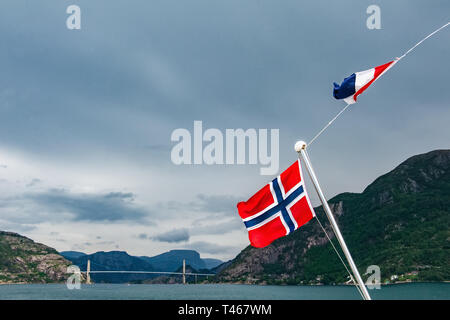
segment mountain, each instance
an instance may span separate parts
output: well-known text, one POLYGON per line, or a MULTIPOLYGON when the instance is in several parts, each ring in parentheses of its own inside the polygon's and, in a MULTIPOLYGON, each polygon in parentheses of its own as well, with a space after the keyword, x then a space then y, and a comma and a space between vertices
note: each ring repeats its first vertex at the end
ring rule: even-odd
MULTIPOLYGON (((329 203, 360 272, 364 274, 368 265, 378 265, 381 270, 382 282, 402 281, 439 281, 450 280, 450 150, 438 150, 411 157, 390 172, 378 178, 361 193, 342 193, 330 199, 329 203)), ((248 246, 226 267, 217 275, 217 282, 239 282, 269 284, 322 284, 344 283, 348 278, 345 270, 317 222, 313 220, 287 237, 280 238, 265 248, 258 249, 248 246)), ((314 210, 330 236, 333 234, 322 208, 318 207, 314 210)), ((332 241, 337 245, 337 241, 333 236, 332 241)))
POLYGON ((191 250, 173 250, 151 257, 141 256, 140 258, 151 264, 156 270, 161 271, 174 271, 181 267, 184 259, 186 260, 186 264, 197 270, 202 269, 210 269, 208 266, 214 265, 215 266, 221 263, 221 261, 216 259, 201 259, 200 255, 197 251, 191 250))
POLYGON ((85 253, 76 251, 63 251, 59 253, 61 255, 67 259, 69 260, 81 257, 82 256, 86 255, 85 253))
MULTIPOLYGON (((200 270, 201 273, 210 273, 209 268, 219 266, 223 262, 217 259, 201 259, 199 253, 193 250, 173 250, 151 257, 144 256, 138 257, 130 255, 124 251, 98 252, 89 255, 75 251, 70 251, 60 252, 64 256, 83 271, 87 269, 87 261, 91 260, 91 271, 112 271, 116 270, 127 271, 154 271, 175 272, 181 268, 185 258, 187 265, 194 270, 200 270)), ((175 280, 169 277, 162 277, 157 274, 121 273, 116 274, 100 273, 91 273, 91 279, 95 282, 116 283, 137 282, 165 283, 176 282, 179 277, 175 276, 175 280)))
POLYGON ((224 262, 218 259, 206 258, 201 259, 204 261, 206 269, 210 269, 210 270, 215 268, 223 263, 224 262))
MULTIPOLYGON (((87 269, 87 260, 90 260, 91 266, 91 271, 154 271, 153 266, 147 262, 137 257, 132 256, 123 251, 115 251, 107 252, 101 251, 88 255, 83 255, 77 258, 72 258, 71 261, 83 271, 87 269)), ((91 273, 91 279, 97 283, 103 282, 112 283, 123 283, 143 280, 155 277, 155 275, 151 274, 116 273, 112 274, 104 273, 91 273)))
MULTIPOLYGON (((202 269, 198 270, 189 265, 186 265, 185 271, 187 275, 185 276, 186 280, 186 283, 201 283, 206 280, 208 280, 214 277, 214 274, 208 269, 202 269), (212 276, 196 275, 191 275, 189 273, 213 274, 212 276)), ((171 275, 161 275, 149 280, 142 281, 139 283, 150 284, 179 284, 183 283, 182 279, 183 279, 181 274, 173 274, 171 275)), ((181 267, 172 272, 182 273, 183 269, 181 265, 181 267)))
POLYGON ((233 262, 233 260, 229 260, 227 261, 222 263, 215 267, 211 269, 211 272, 214 273, 218 274, 223 270, 230 266, 233 262))
POLYGON ((71 263, 63 257, 54 249, 39 243, 37 243, 30 239, 16 233, 0 231, 0 283, 38 283, 61 282, 67 279, 68 274, 66 274, 67 268, 71 263))

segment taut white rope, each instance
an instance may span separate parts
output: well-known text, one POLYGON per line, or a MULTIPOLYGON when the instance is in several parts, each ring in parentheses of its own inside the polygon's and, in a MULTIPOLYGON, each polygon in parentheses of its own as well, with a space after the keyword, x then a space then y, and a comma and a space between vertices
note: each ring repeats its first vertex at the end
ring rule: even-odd
POLYGON ((351 105, 349 104, 347 104, 330 122, 317 133, 314 137, 308 144, 309 145, 311 145, 314 141, 315 140, 332 124, 346 109, 351 105))
POLYGON ((315 217, 326 236, 333 248, 335 252, 339 258, 341 262, 344 266, 346 270, 349 275, 351 280, 356 287, 358 291, 362 298, 364 298, 364 296, 359 286, 359 285, 354 279, 352 274, 349 270, 346 264, 335 246, 325 229, 316 215, 315 217))
MULTIPOLYGON (((449 25, 450 25, 450 22, 447 22, 447 23, 434 31, 421 40, 408 50, 401 56, 400 57, 395 59, 395 63, 396 63, 402 59, 416 48, 426 40, 449 25)), ((328 127, 346 110, 350 105, 351 104, 347 104, 334 118, 317 133, 311 140, 307 145, 311 145, 328 127)), ((384 71, 386 72, 388 69, 384 71)))
POLYGON ((312 182, 315 188, 331 226, 344 254, 356 280, 358 283, 365 300, 371 300, 371 298, 350 253, 333 215, 326 199, 321 189, 318 181, 308 156, 306 149, 307 144, 303 141, 298 141, 295 145, 295 149, 299 154, 301 156, 306 167, 312 182))
POLYGON ((423 42, 427 39, 434 35, 436 33, 443 29, 449 25, 450 25, 450 22, 447 23, 434 31, 417 43, 412 47, 408 50, 400 57, 397 59, 399 60, 403 58, 412 51, 423 42))

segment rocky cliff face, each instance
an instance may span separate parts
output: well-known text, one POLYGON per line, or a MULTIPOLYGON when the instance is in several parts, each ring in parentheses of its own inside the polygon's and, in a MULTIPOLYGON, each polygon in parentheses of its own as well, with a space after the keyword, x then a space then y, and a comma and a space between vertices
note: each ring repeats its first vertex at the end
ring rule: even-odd
POLYGON ((0 231, 0 283, 36 283, 59 282, 64 281, 67 277, 66 270, 71 263, 60 255, 53 249, 42 244, 36 243, 32 240, 15 233, 0 231))
MULTIPOLYGON (((330 206, 337 220, 348 246, 362 274, 366 271, 367 265, 380 265, 383 281, 391 281, 391 277, 396 275, 398 280, 408 280, 437 281, 450 280, 450 150, 438 150, 412 157, 390 172, 378 178, 360 194, 344 193, 329 200, 330 206)), ((287 237, 279 239, 267 247, 259 249, 248 246, 233 260, 231 264, 219 273, 216 281, 227 282, 289 284, 343 283, 348 280, 346 272, 317 222, 313 220, 287 237)), ((318 207, 314 210, 333 241, 337 244, 322 208, 318 207)))

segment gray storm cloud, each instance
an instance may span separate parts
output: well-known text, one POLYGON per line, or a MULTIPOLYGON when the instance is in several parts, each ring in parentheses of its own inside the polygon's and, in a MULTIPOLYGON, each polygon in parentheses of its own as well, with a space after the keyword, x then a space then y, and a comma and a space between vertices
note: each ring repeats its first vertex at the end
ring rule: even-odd
POLYGON ((190 237, 189 235, 189 231, 188 230, 183 228, 184 229, 177 229, 166 231, 168 232, 161 233, 155 236, 151 237, 151 239, 162 242, 176 243, 188 241, 190 237))
POLYGON ((142 221, 147 214, 145 210, 136 207, 132 205, 133 193, 127 193, 115 192, 104 194, 73 194, 63 190, 53 190, 49 192, 37 194, 31 194, 26 197, 45 207, 50 209, 54 212, 68 212, 72 214, 75 221, 103 221, 107 222, 124 221, 142 221))
POLYGON ((29 220, 35 222, 39 221, 39 216, 47 221, 57 221, 64 217, 73 221, 110 222, 129 222, 138 221, 141 223, 152 224, 144 219, 149 215, 148 211, 135 205, 133 202, 134 195, 131 193, 114 192, 102 194, 91 194, 75 193, 62 189, 51 189, 45 192, 35 193, 25 193, 19 196, 0 199, 0 206, 1 206, 13 212, 8 219, 26 222, 28 213, 30 215, 29 220), (15 212, 20 212, 15 218, 15 212))
MULTIPOLYGON (((229 0, 151 1, 137 0, 129 3, 101 0, 80 2, 82 21, 81 30, 68 30, 65 25, 67 1, 22 1, 4 0, 0 12, 0 225, 38 238, 65 223, 89 226, 91 222, 108 224, 99 235, 117 240, 120 245, 147 254, 148 242, 135 235, 144 234, 159 242, 155 250, 184 246, 212 253, 227 252, 228 258, 249 243, 236 209, 237 202, 246 200, 272 178, 259 176, 259 165, 176 166, 170 161, 171 133, 178 128, 192 130, 194 120, 202 120, 205 128, 229 129, 254 128, 280 129, 280 171, 295 161, 294 142, 312 138, 343 106, 332 97, 332 85, 352 73, 382 64, 401 54, 425 35, 448 21, 450 1, 380 1, 382 30, 368 30, 366 9, 374 1, 313 1, 229 0), (22 155, 4 159, 8 153, 22 155), (231 242, 230 247, 213 244, 231 242), (50 168, 60 168, 55 174, 50 168), (149 228, 164 225, 164 229, 149 228)), ((311 146, 309 153, 327 197, 346 191, 359 192, 377 177, 412 155, 436 149, 448 148, 449 122, 448 58, 450 51, 448 28, 425 43, 379 80, 311 146)), ((65 233, 69 243, 92 243, 91 250, 102 249, 81 226, 75 235, 65 233)), ((311 199, 315 202, 313 189, 309 187, 311 199)))

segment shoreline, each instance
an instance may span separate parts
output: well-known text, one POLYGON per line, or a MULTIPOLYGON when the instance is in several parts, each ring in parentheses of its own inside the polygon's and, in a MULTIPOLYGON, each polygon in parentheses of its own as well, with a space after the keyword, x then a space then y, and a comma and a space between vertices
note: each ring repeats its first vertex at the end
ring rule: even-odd
MULTIPOLYGON (((354 284, 329 284, 327 285, 323 284, 307 285, 303 284, 293 285, 280 284, 282 285, 268 284, 258 284, 236 283, 187 283, 186 286, 193 285, 236 285, 259 286, 269 286, 292 287, 316 287, 327 286, 331 287, 348 286, 354 286, 354 284)), ((379 285, 383 286, 388 286, 410 284, 450 284, 450 279, 445 281, 434 282, 430 281, 401 281, 394 283, 383 283, 379 285)), ((171 284, 159 283, 146 284, 144 283, 140 284, 136 283, 93 283, 89 285, 183 285, 180 283, 171 284)), ((13 285, 65 285, 65 282, 36 283, 30 283, 23 282, 19 283, 0 283, 0 286, 13 285)), ((89 286, 88 284, 82 283, 81 285, 85 286, 89 286)))

